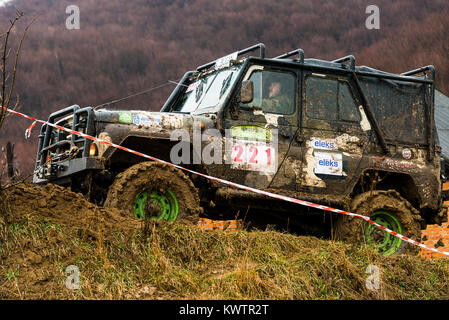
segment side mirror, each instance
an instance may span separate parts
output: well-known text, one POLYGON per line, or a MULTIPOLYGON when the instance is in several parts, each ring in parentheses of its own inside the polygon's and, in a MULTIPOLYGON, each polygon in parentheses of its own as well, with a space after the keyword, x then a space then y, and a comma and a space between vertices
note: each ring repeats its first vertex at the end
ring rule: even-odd
POLYGON ((248 80, 249 81, 243 81, 242 84, 240 93, 240 97, 239 102, 242 103, 249 103, 253 101, 254 95, 254 85, 252 81, 248 80))

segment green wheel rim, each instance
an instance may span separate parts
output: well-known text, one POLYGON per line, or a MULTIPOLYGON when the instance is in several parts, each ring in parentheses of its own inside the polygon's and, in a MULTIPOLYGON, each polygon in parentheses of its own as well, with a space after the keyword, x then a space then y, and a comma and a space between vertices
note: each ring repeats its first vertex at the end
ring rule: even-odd
MULTIPOLYGON (((369 225, 365 230, 365 238, 368 244, 374 245, 384 256, 393 254, 397 252, 402 242, 400 238, 394 236, 382 230, 374 225, 369 225)), ((402 234, 402 228, 400 223, 394 216, 387 212, 383 211, 378 211, 371 215, 370 220, 397 233, 402 234)))
POLYGON ((149 201, 159 207, 159 211, 157 214, 150 217, 149 216, 150 220, 158 221, 165 220, 169 222, 173 222, 177 219, 179 211, 179 207, 178 202, 176 197, 171 190, 164 191, 166 192, 152 191, 151 192, 145 191, 139 192, 136 196, 134 207, 134 216, 139 219, 145 219, 146 215, 146 208, 149 202, 149 201))

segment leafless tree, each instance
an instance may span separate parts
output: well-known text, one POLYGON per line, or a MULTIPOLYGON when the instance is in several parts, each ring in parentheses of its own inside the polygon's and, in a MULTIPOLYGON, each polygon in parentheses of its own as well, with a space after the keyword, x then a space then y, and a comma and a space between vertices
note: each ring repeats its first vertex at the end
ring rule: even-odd
MULTIPOLYGON (((15 39, 15 35, 18 34, 17 29, 17 24, 22 17, 23 19, 24 13, 18 10, 17 10, 14 19, 10 20, 8 28, 5 32, 0 34, 0 115, 0 128, 1 128, 9 114, 5 108, 16 109, 21 101, 19 95, 13 97, 20 52, 26 35, 31 25, 36 19, 35 18, 27 25, 18 39, 15 39), (13 42, 17 42, 16 47, 12 48, 13 42)), ((0 183, 0 192, 3 186, 0 183)), ((2 168, 3 171, 6 168, 2 168)))
MULTIPOLYGON (((20 52, 22 47, 22 45, 29 28, 36 18, 33 19, 30 24, 27 25, 23 32, 17 47, 13 50, 11 47, 12 37, 15 33, 15 28, 18 22, 25 14, 17 9, 14 19, 10 21, 9 27, 0 37, 2 40, 0 44, 1 58, 0 70, 1 76, 0 105, 6 108, 11 107, 11 103, 13 100, 13 96, 20 52), (12 66, 12 70, 8 70, 8 67, 11 56, 13 53, 14 61, 12 66)), ((7 111, 2 108, 0 111, 0 129, 3 124, 7 115, 7 111)), ((15 109, 19 104, 20 100, 18 94, 11 109, 15 109)))

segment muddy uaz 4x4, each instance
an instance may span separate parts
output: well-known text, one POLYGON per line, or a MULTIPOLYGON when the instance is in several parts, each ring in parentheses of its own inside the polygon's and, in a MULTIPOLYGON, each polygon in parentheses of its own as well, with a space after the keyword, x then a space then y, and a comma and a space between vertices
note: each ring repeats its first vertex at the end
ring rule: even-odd
MULTIPOLYGON (((445 215, 442 207, 440 149, 434 122, 434 67, 428 66, 398 75, 356 65, 353 55, 332 61, 304 58, 303 50, 299 49, 271 59, 265 57, 265 45, 259 44, 206 64, 186 73, 159 112, 97 109, 75 105, 51 114, 48 121, 170 162, 178 162, 181 166, 244 185, 370 216, 372 220, 394 231, 419 241, 422 228, 431 223, 440 223, 445 215), (256 49, 260 54, 256 56, 247 56, 256 49)), ((36 184, 52 183, 68 186, 73 190, 89 194, 92 200, 107 207, 115 207, 138 218, 196 223, 200 214, 217 218, 242 217, 279 219, 279 224, 296 230, 322 235, 332 234, 339 239, 372 243, 386 254, 414 251, 415 247, 358 219, 328 213, 284 202, 251 192, 229 187, 145 158, 44 125, 40 133, 34 179, 36 184)))

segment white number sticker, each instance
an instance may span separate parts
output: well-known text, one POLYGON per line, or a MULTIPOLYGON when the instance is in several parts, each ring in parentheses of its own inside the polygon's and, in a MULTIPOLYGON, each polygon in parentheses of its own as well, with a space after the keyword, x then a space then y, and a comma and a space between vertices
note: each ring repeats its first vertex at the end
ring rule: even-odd
POLYGON ((263 143, 259 144, 252 142, 237 141, 232 147, 232 168, 235 169, 266 172, 269 173, 275 173, 276 169, 276 155, 275 148, 272 147, 263 143))
POLYGON ((214 67, 216 70, 222 68, 227 67, 231 66, 230 65, 231 60, 236 60, 238 56, 238 52, 234 52, 234 53, 228 55, 224 57, 217 59, 214 67))

